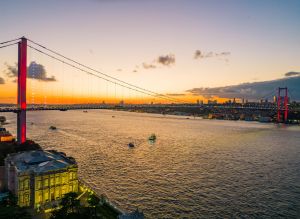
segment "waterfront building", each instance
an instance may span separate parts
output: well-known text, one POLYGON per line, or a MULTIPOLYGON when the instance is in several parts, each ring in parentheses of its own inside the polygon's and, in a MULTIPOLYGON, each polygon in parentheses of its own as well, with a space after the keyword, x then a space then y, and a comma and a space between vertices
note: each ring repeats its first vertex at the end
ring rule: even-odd
POLYGON ((78 182, 77 173, 78 167, 73 157, 67 157, 64 153, 51 150, 47 151, 39 150, 27 151, 8 155, 5 160, 5 180, 6 186, 18 199, 18 205, 22 207, 44 208, 45 209, 50 208, 57 203, 63 196, 65 194, 69 192, 78 192, 78 182))

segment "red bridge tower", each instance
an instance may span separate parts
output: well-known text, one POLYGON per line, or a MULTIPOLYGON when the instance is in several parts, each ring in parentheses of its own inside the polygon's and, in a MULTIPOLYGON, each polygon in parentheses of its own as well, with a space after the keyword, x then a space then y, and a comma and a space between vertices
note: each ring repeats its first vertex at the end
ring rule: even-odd
POLYGON ((19 144, 25 142, 26 140, 26 110, 27 106, 26 101, 26 89, 27 67, 27 39, 23 36, 18 44, 18 110, 19 108, 17 115, 17 139, 19 144))
POLYGON ((287 122, 288 116, 288 88, 286 87, 282 88, 280 87, 278 88, 277 105, 277 122, 281 122, 281 118, 282 110, 284 113, 284 122, 287 122), (283 95, 285 96, 281 96, 281 93, 285 94, 283 95))

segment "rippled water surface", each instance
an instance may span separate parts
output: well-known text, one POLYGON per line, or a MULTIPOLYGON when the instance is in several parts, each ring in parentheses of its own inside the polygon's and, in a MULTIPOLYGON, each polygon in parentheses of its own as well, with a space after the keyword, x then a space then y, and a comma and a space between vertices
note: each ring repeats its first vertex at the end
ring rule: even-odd
MULTIPOLYGON (((215 121, 172 116, 168 116, 99 110, 85 112, 79 111, 66 111, 28 112, 28 136, 41 144, 44 149, 56 149, 76 158, 79 164, 80 175, 100 193, 104 193, 119 206, 125 210, 132 210, 138 207, 143 210, 147 218, 251 218, 255 217, 272 218, 300 218, 300 126, 291 127, 279 126, 272 124, 261 124, 253 122, 215 121), (156 144, 151 144, 146 140, 151 133, 155 133, 157 137, 156 144), (59 129, 55 131, 49 130, 49 125, 54 125, 59 129), (135 148, 128 148, 128 142, 134 142, 135 148)), ((4 114, 12 123, 6 126, 15 134, 15 114, 4 114)))

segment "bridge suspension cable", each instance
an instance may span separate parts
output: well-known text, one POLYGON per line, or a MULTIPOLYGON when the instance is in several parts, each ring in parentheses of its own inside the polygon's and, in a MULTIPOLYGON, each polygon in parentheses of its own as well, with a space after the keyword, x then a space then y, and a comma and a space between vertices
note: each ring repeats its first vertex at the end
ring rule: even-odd
MULTIPOLYGON (((128 86, 125 85, 109 79, 103 77, 97 74, 91 72, 79 67, 72 64, 54 56, 46 52, 40 50, 31 45, 28 44, 27 46, 34 50, 47 56, 60 62, 78 70, 94 76, 101 79, 116 85, 141 93, 158 98, 164 99, 170 101, 174 101, 174 99, 169 98, 164 95, 160 96, 154 94, 148 93, 144 91, 128 86)), ((178 101, 177 99, 176 101, 178 101)))
POLYGON ((19 38, 15 39, 6 41, 0 42, 0 45, 9 43, 20 40, 22 38, 19 38))
MULTIPOLYGON (((103 77, 99 77, 110 82, 115 83, 117 83, 112 81, 117 81, 119 86, 121 86, 130 89, 132 89, 128 87, 133 87, 135 91, 159 98, 163 99, 167 99, 170 101, 182 102, 183 103, 184 101, 171 97, 167 95, 158 93, 135 85, 124 81, 119 79, 115 77, 113 77, 107 74, 92 68, 88 66, 78 62, 59 53, 29 39, 26 39, 33 44, 42 48, 60 57, 78 65, 96 73, 106 77, 110 79, 104 79, 103 77), (124 84, 124 86, 120 84, 120 83, 124 84)), ((32 48, 39 52, 43 52, 41 50, 34 48, 32 48)), ((45 54, 53 58, 55 57, 49 54, 45 54)), ((67 64, 67 63, 66 62, 59 59, 59 61, 61 61, 67 64)), ((73 67, 75 67, 74 65, 70 64, 67 65, 69 65, 73 67)))
POLYGON ((0 42, 0 48, 3 48, 8 47, 19 43, 15 41, 17 41, 21 39, 19 38, 15 39, 6 41, 0 42))
POLYGON ((9 44, 8 44, 1 46, 0 47, 1 48, 3 48, 8 47, 19 43, 17 42, 9 44))

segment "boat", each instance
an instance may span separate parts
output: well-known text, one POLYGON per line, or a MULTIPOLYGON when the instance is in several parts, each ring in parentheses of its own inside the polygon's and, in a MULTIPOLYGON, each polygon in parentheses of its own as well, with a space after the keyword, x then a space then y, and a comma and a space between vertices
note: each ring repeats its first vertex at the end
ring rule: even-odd
POLYGON ((58 129, 54 126, 50 126, 49 129, 51 130, 55 130, 58 129))
POLYGON ((6 117, 4 116, 0 116, 0 124, 3 123, 7 122, 6 121, 6 117))
POLYGON ((132 148, 133 147, 135 146, 131 141, 128 145, 128 147, 132 148))
POLYGON ((4 128, 0 127, 0 142, 10 142, 14 141, 14 138, 11 133, 4 128))
POLYGON ((64 109, 60 109, 60 111, 67 111, 67 109, 63 108, 64 109))
POLYGON ((89 111, 85 110, 82 112, 86 113, 89 111))
POLYGON ((150 141, 155 141, 157 137, 156 136, 155 134, 151 134, 148 139, 150 141))

